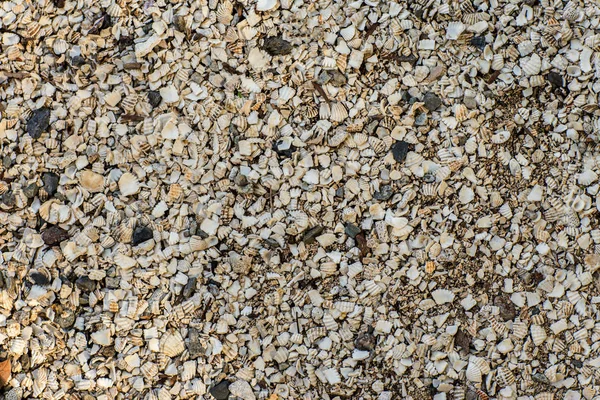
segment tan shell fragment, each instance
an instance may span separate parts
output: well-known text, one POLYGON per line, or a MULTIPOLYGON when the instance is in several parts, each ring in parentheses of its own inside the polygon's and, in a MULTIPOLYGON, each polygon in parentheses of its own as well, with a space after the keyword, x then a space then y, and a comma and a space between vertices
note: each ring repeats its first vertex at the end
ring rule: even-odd
POLYGON ((101 175, 89 170, 84 170, 86 171, 82 171, 79 178, 81 186, 90 192, 94 193, 97 192, 102 192, 104 189, 104 177, 101 175))

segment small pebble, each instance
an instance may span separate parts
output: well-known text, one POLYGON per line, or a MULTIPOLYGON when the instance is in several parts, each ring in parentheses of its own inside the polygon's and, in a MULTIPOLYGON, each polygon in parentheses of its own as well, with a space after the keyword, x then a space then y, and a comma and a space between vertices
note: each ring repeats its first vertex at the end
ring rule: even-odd
POLYGON ((405 160, 409 150, 410 145, 408 142, 402 141, 397 141, 392 145, 391 150, 394 158, 396 162, 402 162, 405 160))
POLYGON ((55 195, 57 191, 59 183, 59 177, 56 173, 52 172, 47 172, 43 174, 42 173, 42 177, 43 187, 46 192, 51 197, 55 195))
POLYGON ((355 340, 354 344, 356 349, 363 351, 370 351, 374 350, 376 346, 377 340, 373 334, 366 332, 362 332, 364 333, 359 334, 355 340))
POLYGON ((153 233, 151 229, 145 226, 137 226, 133 233, 132 240, 132 245, 135 246, 153 238, 153 233))
POLYGON ((345 232, 349 237, 354 238, 361 232, 361 229, 355 225, 349 222, 345 224, 345 232))
POLYGON ((148 101, 152 108, 155 108, 159 106, 162 100, 162 98, 159 91, 149 91, 147 95, 148 97, 148 101))
POLYGON ((285 40, 280 37, 269 37, 264 40, 263 45, 263 49, 272 56, 278 56, 287 55, 291 53, 293 49, 291 43, 285 40))
POLYGON ((424 95, 424 100, 423 98, 425 108, 426 108, 430 111, 434 111, 438 109, 442 104, 442 101, 436 94, 429 92, 424 95))
POLYGON ((58 226, 51 226, 44 231, 41 235, 42 239, 46 245, 50 246, 54 246, 59 244, 70 237, 67 231, 63 229, 58 226))
POLYGON ((27 132, 32 138, 37 139, 46 131, 50 124, 50 120, 51 112, 49 108, 44 107, 33 111, 33 112, 27 123, 27 127, 26 128, 27 132))
POLYGON ((35 183, 31 183, 23 188, 23 194, 28 198, 33 198, 38 195, 39 188, 37 184, 35 183))
POLYGON ((311 228, 304 233, 302 237, 302 241, 306 244, 310 244, 314 242, 315 241, 317 236, 318 236, 324 231, 325 227, 321 226, 316 226, 312 228, 311 228))
POLYGON ((92 280, 88 277, 84 275, 78 278, 75 283, 82 291, 86 292, 90 292, 94 290, 96 286, 96 282, 92 280))
POLYGON ((551 83, 553 87, 557 88, 558 87, 564 87, 564 79, 559 73, 552 71, 546 75, 546 79, 551 83))
POLYGON ((230 392, 229 388, 230 386, 230 382, 226 380, 223 380, 211 388, 210 387, 209 393, 217 400, 226 400, 229 398, 230 392))
POLYGON ((381 187, 379 191, 376 191, 373 195, 373 197, 377 200, 385 201, 392 197, 393 193, 394 195, 391 185, 385 185, 381 187))

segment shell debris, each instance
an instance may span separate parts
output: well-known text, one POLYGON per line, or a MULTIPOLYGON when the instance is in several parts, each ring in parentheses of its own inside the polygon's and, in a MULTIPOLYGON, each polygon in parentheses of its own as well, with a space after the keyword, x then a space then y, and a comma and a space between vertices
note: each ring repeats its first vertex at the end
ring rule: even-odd
POLYGON ((598 274, 600 267, 600 6, 597 1, 571 0, 365 0, 361 1, 241 0, 4 0, 0 12, 0 398, 14 399, 366 399, 593 399, 599 393, 600 337, 598 274))

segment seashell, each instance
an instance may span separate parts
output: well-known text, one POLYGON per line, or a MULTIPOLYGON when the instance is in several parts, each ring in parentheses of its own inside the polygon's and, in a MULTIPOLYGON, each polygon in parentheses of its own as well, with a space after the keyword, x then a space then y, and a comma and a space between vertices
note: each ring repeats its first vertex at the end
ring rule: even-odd
POLYGON ((532 54, 529 58, 522 59, 520 63, 523 71, 526 75, 530 76, 539 75, 542 66, 542 62, 540 57, 536 54, 532 54))
POLYGON ((340 102, 336 102, 331 105, 331 113, 330 117, 331 121, 335 122, 339 122, 338 123, 343 121, 348 117, 348 113, 344 105, 340 102))
POLYGON ((496 382, 502 387, 504 387, 512 385, 515 381, 515 377, 513 373, 506 367, 499 367, 496 372, 496 382))
POLYGON ((229 25, 233 18, 233 5, 231 1, 225 1, 220 3, 217 9, 216 14, 218 22, 224 25, 229 25))
POLYGON ((537 325, 532 325, 530 329, 531 331, 531 337, 535 345, 538 346, 542 345, 545 341, 547 337, 547 335, 545 329, 541 326, 537 325))
POLYGON ((466 27, 462 22, 450 22, 447 27, 446 30, 446 38, 449 40, 457 40, 464 31, 465 31, 466 27))
POLYGON ((121 195, 126 196, 134 195, 139 192, 140 188, 140 184, 136 176, 130 173, 124 173, 120 178, 118 184, 121 195))
POLYGON ((53 52, 57 55, 65 54, 68 49, 68 43, 63 39, 59 38, 54 41, 54 42, 52 46, 53 50, 53 52))
POLYGON ((465 376, 468 381, 476 383, 481 383, 482 381, 482 373, 479 367, 472 362, 469 362, 467 366, 466 374, 465 376))
POLYGON ((456 120, 459 122, 461 122, 467 119, 469 114, 468 110, 466 106, 462 104, 460 104, 456 106, 454 111, 456 120))
POLYGON ((258 0, 256 3, 256 11, 263 12, 269 11, 273 9, 277 6, 277 0, 258 0))
POLYGON ((164 334, 161 338, 161 349, 162 353, 169 357, 174 357, 182 353, 185 349, 184 341, 180 333, 177 331, 173 333, 168 333, 164 334))
POLYGON ((328 139, 328 142, 329 146, 333 147, 337 147, 341 145, 346 139, 348 135, 347 131, 337 129, 339 130, 336 130, 335 134, 328 139))
POLYGON ((112 3, 106 8, 106 12, 110 17, 117 18, 118 18, 124 15, 122 8, 116 3, 112 3))

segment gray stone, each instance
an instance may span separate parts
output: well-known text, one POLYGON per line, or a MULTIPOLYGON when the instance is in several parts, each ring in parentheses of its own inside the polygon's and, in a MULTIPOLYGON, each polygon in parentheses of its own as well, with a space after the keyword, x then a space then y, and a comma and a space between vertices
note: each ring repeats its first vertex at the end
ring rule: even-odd
POLYGON ((424 95, 424 106, 430 111, 434 111, 438 109, 442 104, 442 101, 436 94, 429 92, 424 95))

